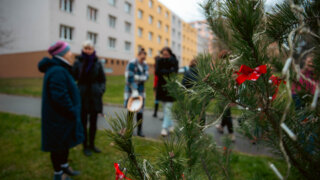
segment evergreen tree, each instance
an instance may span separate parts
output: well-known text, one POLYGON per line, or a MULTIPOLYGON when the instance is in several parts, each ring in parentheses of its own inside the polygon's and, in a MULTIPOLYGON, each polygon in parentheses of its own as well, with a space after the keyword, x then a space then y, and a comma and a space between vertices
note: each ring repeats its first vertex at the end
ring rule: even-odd
MULTIPOLYGON (((320 2, 303 0, 285 1, 274 8, 271 13, 265 13, 263 0, 226 0, 217 7, 217 2, 213 0, 207 0, 202 6, 211 29, 230 50, 231 54, 228 60, 224 61, 220 60, 213 61, 208 56, 200 56, 199 74, 205 84, 201 88, 206 89, 211 88, 216 97, 228 103, 233 103, 243 107, 242 120, 242 131, 250 137, 265 143, 286 160, 288 168, 284 178, 288 177, 292 164, 306 179, 317 179, 320 174, 320 169, 317 165, 320 161, 320 125, 319 118, 320 108, 318 100, 319 91, 320 53, 320 40, 319 35, 320 31, 320 2), (305 89, 300 91, 299 96, 304 108, 296 108, 292 98, 291 89, 292 83, 299 83, 300 78, 316 87, 314 95, 305 89), (313 53, 315 76, 311 79, 304 76, 299 66, 307 53, 313 53), (268 47, 275 42, 279 43, 280 54, 275 57, 269 54, 268 47), (280 82, 286 82, 286 88, 278 91, 280 82), (303 47, 306 43, 309 48, 303 47), (282 58, 287 56, 287 60, 282 58)), ((198 93, 199 97, 203 97, 203 93, 198 93)), ((301 87, 306 86, 302 83, 301 87)))
POLYGON ((232 172, 230 168, 230 141, 226 140, 226 147, 222 149, 218 148, 211 137, 205 133, 206 129, 218 123, 222 116, 223 111, 214 122, 204 121, 206 105, 212 99, 218 100, 223 106, 222 111, 226 110, 232 103, 242 107, 242 115, 241 132, 260 143, 264 143, 287 162, 288 167, 286 172, 279 172, 273 164, 269 165, 280 179, 287 179, 293 166, 305 179, 317 179, 320 175, 320 169, 318 165, 320 161, 320 130, 319 126, 320 104, 318 100, 319 91, 320 55, 320 28, 320 2, 303 0, 285 1, 277 6, 269 13, 264 12, 264 0, 225 0, 221 3, 214 0, 206 0, 202 6, 210 28, 219 39, 222 47, 230 51, 229 57, 223 60, 215 59, 209 54, 198 55, 197 78, 191 89, 186 89, 175 76, 167 80, 170 92, 176 99, 173 111, 177 124, 175 131, 169 138, 164 140, 164 148, 159 150, 159 156, 156 163, 152 163, 135 154, 135 149, 132 139, 133 130, 136 126, 132 116, 125 115, 108 121, 112 128, 107 131, 108 135, 115 143, 116 147, 127 155, 120 161, 121 167, 126 167, 129 177, 137 179, 232 179, 232 172), (292 83, 299 84, 301 78, 316 87, 315 93, 310 92, 308 88, 301 88, 298 93, 303 108, 297 108, 291 94, 292 83), (311 52, 314 60, 314 70, 315 76, 311 79, 302 73, 301 65, 305 56, 311 52), (270 45, 276 42, 280 52, 270 56, 270 45))

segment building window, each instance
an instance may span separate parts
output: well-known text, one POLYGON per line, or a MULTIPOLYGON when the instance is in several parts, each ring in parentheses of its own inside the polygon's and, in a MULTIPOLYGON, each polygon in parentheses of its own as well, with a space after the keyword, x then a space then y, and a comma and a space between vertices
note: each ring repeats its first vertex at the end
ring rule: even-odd
POLYGON ((175 49, 175 42, 172 42, 172 49, 175 49))
POLYGON ((152 24, 153 22, 153 17, 151 16, 149 16, 149 24, 152 24))
POLYGON ((143 18, 143 11, 142 10, 138 10, 138 18, 141 19, 143 18))
POLYGON ((97 21, 97 16, 98 10, 95 8, 88 6, 88 10, 87 15, 88 19, 92 21, 97 21))
POLYGON ((175 24, 175 16, 172 16, 172 23, 175 24))
POLYGON ((182 38, 181 37, 181 32, 178 32, 178 39, 182 38))
POLYGON ((73 39, 73 31, 74 29, 72 27, 63 25, 60 25, 60 34, 59 32, 60 39, 65 40, 72 41, 73 39))
POLYGON ((152 57, 153 51, 153 50, 154 49, 150 48, 149 47, 148 52, 149 57, 152 57))
POLYGON ((172 36, 175 36, 175 29, 173 27, 172 32, 172 36))
POLYGON ((131 42, 125 41, 125 51, 130 52, 131 50, 131 42))
POLYGON ((181 25, 181 21, 179 19, 178 21, 178 25, 180 26, 181 25))
POLYGON ((131 23, 127 22, 125 22, 125 32, 130 33, 131 33, 131 23))
POLYGON ((116 39, 112 37, 109 37, 109 48, 111 49, 115 49, 116 47, 116 39))
POLYGON ((149 32, 149 40, 152 41, 153 37, 153 33, 151 32, 149 32))
POLYGON ((161 28, 161 24, 162 26, 161 20, 160 22, 159 20, 157 25, 160 30, 161 28))
POLYGON ((138 52, 140 52, 142 48, 142 46, 140 45, 138 45, 138 52))
POLYGON ((67 12, 72 13, 73 9, 73 0, 60 0, 60 5, 59 3, 60 9, 61 10, 67 12))
POLYGON ((113 6, 116 6, 116 0, 108 0, 108 3, 113 6))
POLYGON ((166 24, 165 31, 168 32, 169 28, 168 24, 167 26, 166 24))
POLYGON ((178 51, 182 50, 181 49, 181 45, 179 43, 178 45, 178 51))
POLYGON ((149 0, 149 7, 152 8, 153 6, 153 1, 151 0, 149 0))
POLYGON ((169 42, 168 44, 168 39, 166 39, 165 42, 165 46, 168 46, 169 42))
POLYGON ((125 12, 129 14, 131 14, 131 4, 127 2, 125 2, 125 12))
POLYGON ((142 37, 143 33, 143 29, 140 27, 138 27, 138 36, 141 37, 142 37))
POLYGON ((165 17, 168 18, 169 16, 169 14, 166 10, 165 17))
POLYGON ((157 10, 160 15, 162 11, 162 9, 159 5, 157 10))
POLYGON ((96 45, 97 41, 97 35, 98 37, 97 33, 88 32, 87 35, 87 39, 93 42, 94 45, 96 45))
POLYGON ((160 45, 161 41, 161 36, 158 36, 158 42, 160 45))
POLYGON ((111 15, 109 15, 109 27, 114 28, 116 27, 116 17, 111 15))

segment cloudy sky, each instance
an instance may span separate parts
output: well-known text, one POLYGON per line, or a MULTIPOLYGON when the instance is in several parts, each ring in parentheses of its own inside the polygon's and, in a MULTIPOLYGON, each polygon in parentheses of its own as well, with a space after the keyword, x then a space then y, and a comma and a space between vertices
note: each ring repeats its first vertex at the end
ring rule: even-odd
MULTIPOLYGON (((187 22, 189 22, 199 20, 203 20, 204 18, 202 14, 202 11, 198 4, 203 2, 205 0, 158 0, 161 2, 174 12, 184 20, 187 22)), ((266 0, 266 3, 269 7, 277 2, 281 2, 283 0, 266 0)))

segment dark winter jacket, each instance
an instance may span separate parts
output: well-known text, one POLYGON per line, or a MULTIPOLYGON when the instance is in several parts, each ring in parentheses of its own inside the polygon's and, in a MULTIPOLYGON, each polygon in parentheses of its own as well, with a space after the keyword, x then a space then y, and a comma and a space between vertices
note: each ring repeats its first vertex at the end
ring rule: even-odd
POLYGON ((51 152, 69 149, 79 144, 84 140, 83 131, 80 115, 81 104, 79 91, 71 74, 71 67, 57 57, 53 57, 53 59, 45 58, 40 61, 38 65, 39 70, 45 74, 43 83, 42 102, 41 124, 42 128, 42 150, 51 152))
POLYGON ((106 79, 103 67, 102 65, 97 58, 94 59, 94 63, 91 68, 87 73, 85 70, 87 68, 83 68, 83 66, 87 66, 87 60, 85 59, 81 56, 78 56, 76 61, 73 67, 73 73, 74 77, 78 83, 78 86, 80 91, 83 109, 84 111, 94 113, 101 113, 103 109, 103 104, 102 97, 105 91, 106 85, 106 79))
POLYGON ((165 86, 167 84, 165 79, 166 77, 168 78, 170 74, 179 72, 178 71, 178 62, 176 58, 174 57, 170 57, 172 58, 160 58, 156 63, 156 74, 158 77, 158 85, 156 91, 157 89, 157 96, 156 98, 161 101, 168 102, 173 102, 174 100, 174 98, 170 96, 168 91, 165 86))
POLYGON ((182 82, 183 85, 188 89, 193 87, 195 82, 198 80, 198 72, 196 67, 194 66, 195 67, 190 67, 190 69, 185 72, 184 75, 182 82))

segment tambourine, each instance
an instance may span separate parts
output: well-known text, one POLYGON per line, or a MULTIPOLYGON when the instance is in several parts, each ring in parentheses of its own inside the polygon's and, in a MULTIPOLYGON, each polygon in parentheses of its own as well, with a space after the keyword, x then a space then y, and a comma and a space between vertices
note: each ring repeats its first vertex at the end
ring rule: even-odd
POLYGON ((143 100, 142 96, 138 96, 136 97, 130 97, 128 101, 127 108, 128 111, 132 112, 136 112, 140 111, 143 105, 143 100))

